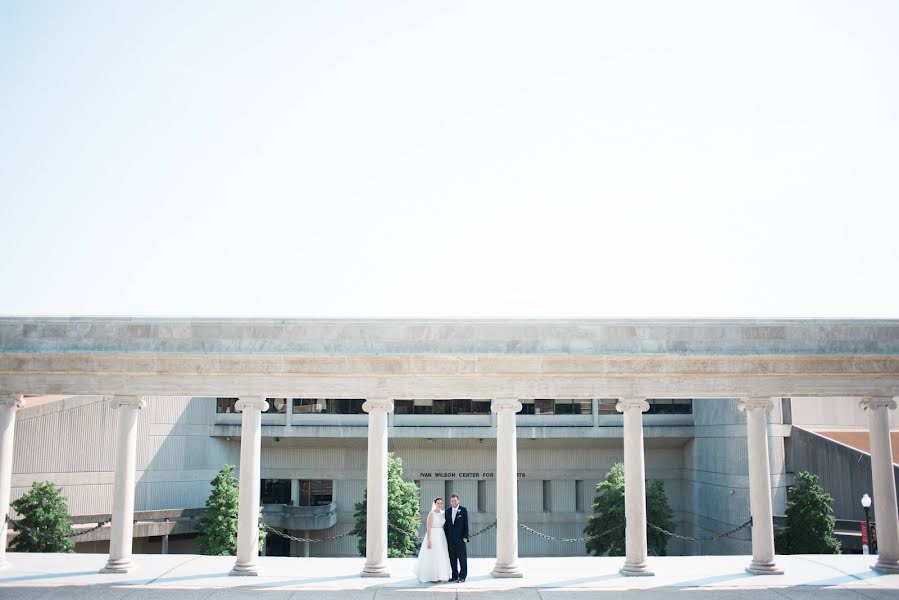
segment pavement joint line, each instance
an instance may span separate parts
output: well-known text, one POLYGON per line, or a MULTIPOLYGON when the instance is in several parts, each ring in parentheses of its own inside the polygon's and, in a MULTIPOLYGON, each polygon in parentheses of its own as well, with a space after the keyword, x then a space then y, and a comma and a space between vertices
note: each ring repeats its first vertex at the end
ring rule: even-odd
POLYGON ((180 567, 202 558, 202 555, 198 555, 185 561, 178 563, 146 583, 145 585, 150 585, 180 567))
POLYGON ((787 598, 787 600, 792 600, 790 597, 780 591, 776 588, 767 588, 769 589, 775 594, 784 598, 787 598))
POLYGON ((823 562, 813 560, 803 555, 794 555, 797 559, 806 561, 816 565, 823 566, 828 568, 832 568, 837 571, 857 581, 868 584, 864 578, 859 577, 852 573, 847 572, 840 568, 823 562))

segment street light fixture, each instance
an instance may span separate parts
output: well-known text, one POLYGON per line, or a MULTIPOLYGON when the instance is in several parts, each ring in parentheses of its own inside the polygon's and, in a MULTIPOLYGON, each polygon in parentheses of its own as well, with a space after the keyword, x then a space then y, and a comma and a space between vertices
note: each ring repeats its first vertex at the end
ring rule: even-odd
POLYGON ((861 499, 861 503, 865 513, 866 532, 865 539, 862 541, 868 543, 863 543, 863 554, 870 554, 871 536, 869 513, 870 507, 872 502, 870 497, 866 492, 861 499))

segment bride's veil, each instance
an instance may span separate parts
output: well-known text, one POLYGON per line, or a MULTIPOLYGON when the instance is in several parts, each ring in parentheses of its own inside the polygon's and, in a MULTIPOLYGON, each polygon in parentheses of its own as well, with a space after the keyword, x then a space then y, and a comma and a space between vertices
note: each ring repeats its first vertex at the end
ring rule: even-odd
POLYGON ((432 504, 431 511, 432 512, 436 512, 437 508, 436 502, 435 500, 432 504))

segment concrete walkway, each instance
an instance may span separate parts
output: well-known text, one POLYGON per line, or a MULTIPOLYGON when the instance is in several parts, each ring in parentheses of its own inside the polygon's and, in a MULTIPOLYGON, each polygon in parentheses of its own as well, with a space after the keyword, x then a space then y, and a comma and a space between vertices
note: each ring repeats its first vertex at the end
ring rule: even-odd
POLYGON ((777 557, 786 574, 781 576, 752 576, 743 571, 751 558, 742 556, 671 557, 650 558, 655 577, 627 578, 618 574, 623 558, 566 557, 562 558, 521 558, 524 579, 494 579, 490 574, 494 559, 470 559, 468 581, 463 584, 420 584, 410 575, 413 559, 389 559, 392 576, 388 579, 365 579, 358 576, 364 561, 360 558, 301 558, 261 557, 263 573, 260 577, 228 577, 234 558, 191 555, 135 555, 136 570, 126 575, 100 575, 97 571, 106 563, 106 554, 40 554, 8 553, 10 566, 0 572, 0 600, 48 598, 88 598, 92 600, 162 598, 175 600, 245 598, 310 600, 394 598, 416 600, 448 593, 447 598, 506 598, 544 600, 571 598, 582 600, 595 597, 637 599, 676 598, 761 600, 791 598, 808 600, 841 599, 899 600, 899 575, 882 576, 869 569, 875 557, 857 555, 835 556, 810 555, 777 557))

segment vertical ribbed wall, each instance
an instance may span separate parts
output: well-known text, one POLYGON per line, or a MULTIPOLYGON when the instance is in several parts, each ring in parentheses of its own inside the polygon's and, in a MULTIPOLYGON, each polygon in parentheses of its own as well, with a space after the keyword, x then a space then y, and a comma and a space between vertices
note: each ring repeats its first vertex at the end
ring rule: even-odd
MULTIPOLYGON (((110 512, 114 477, 116 412, 103 397, 86 396, 20 410, 17 419, 12 497, 16 499, 26 492, 32 481, 49 480, 61 486, 72 515, 110 512)), ((182 397, 147 397, 148 407, 140 411, 138 420, 136 510, 203 507, 210 491, 209 482, 223 464, 237 464, 239 446, 209 435, 214 399, 182 397)))
MULTIPOLYGON (((717 400, 693 400, 695 438, 688 442, 684 450, 684 478, 690 489, 692 512, 688 517, 691 521, 692 537, 713 536, 743 523, 749 518, 748 454, 745 413, 738 410, 738 399, 721 399, 717 400)), ((782 408, 780 402, 774 402, 768 413, 769 427, 774 425, 774 433, 769 433, 769 455, 772 478, 773 506, 774 514, 783 514, 786 498, 786 487, 791 479, 787 473, 783 438, 775 428, 782 423, 782 408)), ((686 552, 692 554, 751 554, 750 530, 747 528, 729 538, 706 542, 695 542, 686 544, 686 552)))

